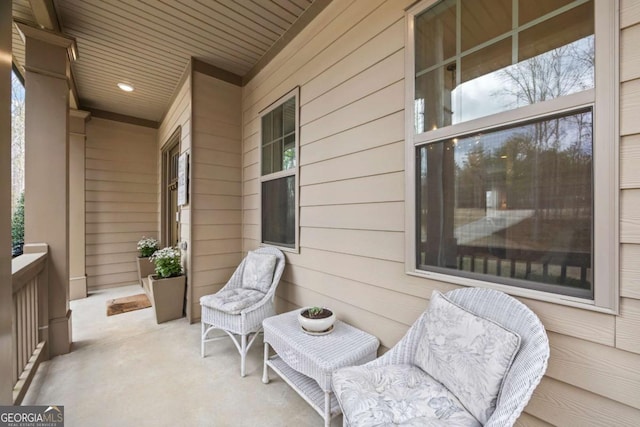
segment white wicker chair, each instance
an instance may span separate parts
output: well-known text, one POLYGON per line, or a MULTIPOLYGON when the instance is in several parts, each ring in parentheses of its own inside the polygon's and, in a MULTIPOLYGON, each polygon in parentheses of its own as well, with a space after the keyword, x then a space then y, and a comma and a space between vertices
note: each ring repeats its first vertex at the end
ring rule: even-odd
MULTIPOLYGON (((476 288, 463 288, 445 293, 446 298, 469 312, 498 324, 518 334, 521 338, 520 345, 511 366, 504 377, 497 400, 495 410, 484 425, 493 427, 512 426, 525 407, 546 371, 549 355, 549 342, 542 323, 528 307, 504 293, 495 290, 476 288)), ((415 366, 415 357, 425 326, 425 313, 410 328, 406 334, 397 344, 381 357, 364 365, 342 369, 334 372, 332 380, 333 388, 344 414, 344 426, 358 424, 350 421, 350 413, 344 413, 345 409, 340 397, 344 392, 344 376, 341 382, 341 373, 344 369, 357 370, 362 374, 380 367, 387 367, 391 369, 403 369, 398 365, 415 366)), ((390 395, 388 399, 395 399, 390 395)))
MULTIPOLYGON (((276 262, 271 285, 267 293, 256 303, 243 309, 237 314, 231 314, 206 305, 206 296, 201 298, 201 306, 202 310, 201 319, 202 334, 201 339, 201 355, 205 358, 205 343, 223 338, 224 336, 207 338, 208 333, 215 329, 220 329, 227 333, 234 343, 241 356, 241 376, 245 377, 245 363, 246 355, 262 328, 262 322, 265 318, 275 315, 274 299, 276 290, 285 266, 285 259, 283 254, 280 250, 270 247, 264 247, 253 251, 259 254, 271 254, 276 256, 276 262)), ((243 287, 242 278, 247 259, 245 257, 228 282, 220 291, 243 287)))

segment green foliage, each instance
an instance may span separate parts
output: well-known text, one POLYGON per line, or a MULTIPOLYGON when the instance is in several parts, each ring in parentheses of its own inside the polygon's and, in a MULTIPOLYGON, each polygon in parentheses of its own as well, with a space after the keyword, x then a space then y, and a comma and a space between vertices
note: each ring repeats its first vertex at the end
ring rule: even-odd
POLYGON ((24 243, 24 192, 22 192, 18 200, 12 219, 12 242, 13 246, 24 243))
POLYGON ((166 278, 178 276, 182 274, 182 268, 180 260, 181 254, 179 249, 170 247, 164 248, 154 252, 150 259, 155 265, 155 274, 161 278, 166 278))
POLYGON ((159 247, 158 241, 154 238, 148 238, 144 237, 137 243, 137 248, 141 257, 150 257, 153 253, 157 251, 159 247))
POLYGON ((315 306, 314 307, 310 307, 308 310, 310 317, 315 317, 322 313, 323 309, 323 308, 315 306))

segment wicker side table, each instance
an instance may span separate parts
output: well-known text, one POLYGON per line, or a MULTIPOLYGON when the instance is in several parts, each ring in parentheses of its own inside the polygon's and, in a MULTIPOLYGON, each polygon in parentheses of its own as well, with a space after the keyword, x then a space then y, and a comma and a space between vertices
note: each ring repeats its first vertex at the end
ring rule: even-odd
POLYGON ((337 368, 362 364, 375 359, 379 342, 376 337, 340 321, 335 322, 333 331, 327 335, 315 336, 304 333, 298 324, 297 317, 299 310, 286 313, 263 320, 264 336, 264 362, 263 381, 266 385, 269 381, 268 368, 272 369, 313 407, 324 418, 325 426, 329 426, 331 419, 340 413, 340 409, 331 387, 331 375, 337 368), (270 344, 277 354, 269 358, 269 348, 270 344))

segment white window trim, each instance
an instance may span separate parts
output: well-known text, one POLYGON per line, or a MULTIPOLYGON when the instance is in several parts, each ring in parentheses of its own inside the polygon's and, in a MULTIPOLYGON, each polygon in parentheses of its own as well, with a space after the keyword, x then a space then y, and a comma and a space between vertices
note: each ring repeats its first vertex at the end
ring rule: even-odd
POLYGON ((474 120, 455 125, 455 134, 461 135, 473 130, 487 129, 549 114, 551 109, 561 112, 571 106, 572 111, 578 105, 593 105, 594 117, 594 142, 593 153, 594 175, 594 221, 593 264, 594 300, 588 300, 563 295, 434 272, 419 270, 416 264, 416 180, 415 150, 417 145, 442 139, 445 133, 448 138, 456 136, 449 130, 436 130, 416 135, 414 130, 415 58, 415 16, 435 4, 439 0, 423 0, 406 9, 405 61, 405 270, 408 275, 460 285, 493 288, 513 295, 606 313, 619 314, 619 169, 618 165, 619 153, 619 0, 611 2, 594 1, 595 13, 595 45, 596 57, 595 72, 596 80, 595 89, 474 120))
POLYGON ((300 98, 300 87, 298 86, 284 95, 259 112, 259 124, 258 161, 259 184, 258 189, 259 205, 258 209, 259 217, 259 241, 261 247, 275 247, 284 252, 299 253, 299 214, 300 208, 299 197, 300 143, 300 106, 299 102, 300 98), (295 167, 290 169, 273 173, 262 176, 262 118, 281 105, 292 97, 295 97, 295 144, 296 162, 295 167), (294 208, 295 216, 295 243, 294 247, 284 246, 272 243, 263 242, 262 199, 262 183, 290 176, 295 176, 295 204, 294 208))

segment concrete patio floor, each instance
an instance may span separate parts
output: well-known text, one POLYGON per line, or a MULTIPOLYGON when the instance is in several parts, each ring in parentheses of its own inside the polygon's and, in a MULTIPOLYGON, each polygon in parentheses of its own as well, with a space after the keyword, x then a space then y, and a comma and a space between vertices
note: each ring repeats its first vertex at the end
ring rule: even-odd
MULTIPOLYGON (((152 308, 106 317, 106 300, 143 292, 139 285, 134 285, 92 293, 88 298, 71 302, 73 331, 73 351, 41 365, 22 405, 64 405, 66 426, 262 426, 322 426, 324 420, 276 374, 270 373, 271 382, 266 386, 261 382, 263 345, 260 336, 247 356, 247 377, 241 378, 239 374, 240 357, 230 339, 208 343, 206 359, 200 357, 200 324, 189 325, 185 318, 157 325, 152 308)), ((336 416, 331 426, 341 426, 342 418, 336 416)))

